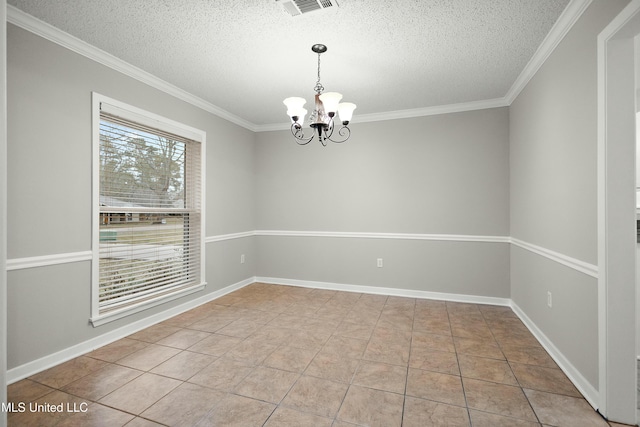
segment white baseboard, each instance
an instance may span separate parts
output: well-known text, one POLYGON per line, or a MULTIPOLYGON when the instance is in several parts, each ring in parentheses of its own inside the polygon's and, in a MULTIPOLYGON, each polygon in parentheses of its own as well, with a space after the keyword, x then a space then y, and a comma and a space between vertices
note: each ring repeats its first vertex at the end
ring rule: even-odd
POLYGON ((599 410, 600 394, 591 384, 573 365, 536 325, 523 311, 515 302, 511 301, 511 307, 516 314, 522 321, 525 325, 541 344, 553 359, 559 367, 568 377, 587 401, 595 410, 599 410))
POLYGON ((8 370, 7 375, 7 384, 11 384, 20 380, 94 350, 177 315, 197 307, 250 284, 256 281, 254 277, 249 278, 167 310, 148 317, 111 331, 91 339, 57 352, 8 370))
POLYGON ((279 278, 265 277, 252 277, 183 304, 91 339, 63 350, 11 369, 7 371, 7 384, 11 384, 22 379, 69 360, 82 355, 148 327, 223 296, 231 292, 256 282, 262 283, 362 293, 448 301, 479 304, 487 304, 511 307, 518 316, 564 372, 593 408, 598 410, 599 393, 580 373, 546 336, 520 308, 515 302, 508 298, 489 297, 381 287, 279 278))
POLYGON ((302 287, 353 292, 372 294, 376 294, 414 298, 440 300, 456 302, 510 306, 511 302, 510 298, 505 298, 478 296, 457 294, 393 288, 346 284, 281 278, 263 277, 255 277, 257 282, 272 284, 288 285, 302 287))
POLYGON ((594 409, 598 410, 599 393, 546 336, 522 310, 518 305, 509 298, 486 297, 403 289, 332 283, 268 277, 255 277, 257 282, 323 289, 407 297, 439 300, 468 303, 498 305, 511 307, 515 313, 532 333, 562 370, 594 409))

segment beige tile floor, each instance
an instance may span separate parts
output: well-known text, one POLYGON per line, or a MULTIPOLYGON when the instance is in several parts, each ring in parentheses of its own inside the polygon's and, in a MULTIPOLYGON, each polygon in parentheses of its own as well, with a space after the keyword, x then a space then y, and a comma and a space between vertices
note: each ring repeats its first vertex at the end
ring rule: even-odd
POLYGON ((9 386, 9 400, 26 406, 24 412, 9 413, 9 426, 122 426, 135 427, 163 425, 268 427, 431 426, 517 427, 552 426, 609 426, 589 405, 510 308, 262 284, 257 283, 9 386), (64 408, 62 412, 31 412, 36 404, 64 408))

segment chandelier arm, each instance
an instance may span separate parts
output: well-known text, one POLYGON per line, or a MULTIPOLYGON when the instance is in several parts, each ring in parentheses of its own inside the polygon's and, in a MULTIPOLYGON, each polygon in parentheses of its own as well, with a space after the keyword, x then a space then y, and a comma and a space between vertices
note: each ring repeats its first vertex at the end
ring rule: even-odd
POLYGON ((327 137, 327 139, 335 143, 342 143, 346 141, 350 138, 351 132, 348 126, 347 127, 346 125, 339 129, 338 134, 343 138, 339 140, 335 140, 329 137, 327 137))
POLYGON ((296 143, 299 145, 306 145, 311 142, 311 141, 314 137, 314 135, 307 139, 304 136, 304 134, 302 129, 303 128, 296 124, 298 123, 293 123, 291 126, 291 132, 295 139, 296 139, 296 143))
POLYGON ((334 129, 334 122, 333 118, 330 118, 330 121, 325 130, 325 135, 327 139, 330 139, 333 133, 334 129))

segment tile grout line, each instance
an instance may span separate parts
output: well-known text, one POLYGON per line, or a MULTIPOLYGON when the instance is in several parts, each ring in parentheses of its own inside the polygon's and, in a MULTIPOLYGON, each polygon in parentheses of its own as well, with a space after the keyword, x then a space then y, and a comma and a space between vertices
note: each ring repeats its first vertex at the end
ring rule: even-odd
POLYGON ((414 302, 413 316, 411 328, 411 338, 409 346, 409 351, 406 370, 405 381, 402 410, 401 417, 401 427, 404 423, 404 417, 407 399, 407 391, 409 379, 409 372, 411 361, 411 356, 412 352, 414 335, 415 321, 416 307, 416 303, 414 302))
MULTIPOLYGON (((364 350, 358 363, 358 367, 355 372, 354 372, 343 397, 337 410, 333 418, 332 425, 339 421, 338 416, 343 405, 347 395, 353 384, 353 380, 356 374, 362 363, 362 360, 365 360, 364 356, 373 336, 373 332, 375 331, 375 325, 368 340, 364 350)), ((382 313, 382 309, 376 321, 376 325, 379 320, 382 313)), ((359 300, 361 299, 363 294, 360 294, 359 300)))
POLYGON ((509 368, 517 383, 520 390, 524 396, 539 425, 543 425, 538 415, 525 392, 520 382, 513 369, 509 360, 503 350, 503 346, 500 343, 496 338, 492 327, 487 324, 485 316, 483 312, 481 311, 482 316, 492 336, 499 348, 509 368))
POLYGON ((460 361, 458 355, 458 350, 455 344, 455 340, 453 334, 453 328, 451 328, 451 319, 449 311, 449 306, 445 301, 445 306, 447 314, 447 318, 451 334, 456 361, 458 369, 460 376, 460 382, 465 402, 465 406, 470 426, 473 426, 473 423, 467 398, 466 390, 464 386, 464 383, 462 374, 462 370, 460 366, 460 361))

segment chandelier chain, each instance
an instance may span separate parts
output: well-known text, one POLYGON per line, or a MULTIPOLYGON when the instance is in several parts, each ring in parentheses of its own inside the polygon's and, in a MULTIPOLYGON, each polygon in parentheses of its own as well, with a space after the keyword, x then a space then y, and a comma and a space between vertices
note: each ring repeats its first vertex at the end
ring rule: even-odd
POLYGON ((317 77, 317 81, 315 86, 314 89, 316 93, 320 94, 324 91, 324 87, 321 83, 320 68, 321 57, 320 59, 321 53, 322 52, 318 52, 318 60, 317 77))

